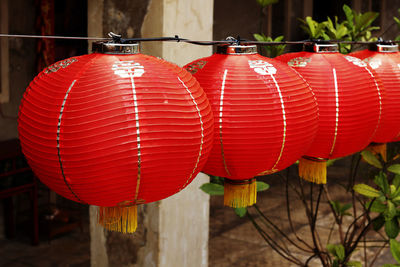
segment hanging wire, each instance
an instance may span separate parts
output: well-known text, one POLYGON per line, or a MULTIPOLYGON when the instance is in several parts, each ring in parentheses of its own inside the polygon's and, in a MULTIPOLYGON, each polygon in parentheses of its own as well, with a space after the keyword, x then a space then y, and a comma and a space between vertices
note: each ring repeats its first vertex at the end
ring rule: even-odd
POLYGON ((0 33, 0 38, 25 38, 48 39, 90 40, 105 41, 124 44, 125 43, 147 42, 150 41, 168 41, 181 42, 188 43, 196 45, 206 45, 204 46, 223 44, 238 45, 242 44, 243 45, 293 45, 304 44, 321 43, 354 44, 391 44, 400 43, 400 40, 396 41, 384 41, 380 38, 376 41, 354 41, 332 40, 319 40, 321 39, 313 40, 291 41, 269 42, 257 41, 242 39, 238 36, 237 38, 229 37, 225 40, 213 40, 209 41, 199 40, 193 40, 181 38, 177 35, 173 37, 163 37, 141 38, 123 38, 119 35, 114 33, 109 33, 109 37, 87 37, 65 36, 53 36, 35 35, 13 34, 6 34, 0 33))
POLYGON ((51 36, 35 35, 31 35, 13 34, 0 34, 0 37, 17 38, 27 38, 46 39, 64 39, 83 40, 112 40, 111 38, 97 37, 81 37, 63 36, 51 36))

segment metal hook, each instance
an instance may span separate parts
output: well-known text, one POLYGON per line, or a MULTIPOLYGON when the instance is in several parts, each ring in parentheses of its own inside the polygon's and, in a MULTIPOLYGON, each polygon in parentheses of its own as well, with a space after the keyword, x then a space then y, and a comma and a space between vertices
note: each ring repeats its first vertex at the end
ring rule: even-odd
POLYGON ((225 39, 228 41, 231 41, 233 43, 237 43, 235 44, 239 45, 239 43, 237 39, 231 36, 229 36, 225 39))
POLYGON ((111 39, 112 38, 114 43, 121 43, 121 39, 122 35, 116 34, 112 32, 109 32, 108 35, 111 39))

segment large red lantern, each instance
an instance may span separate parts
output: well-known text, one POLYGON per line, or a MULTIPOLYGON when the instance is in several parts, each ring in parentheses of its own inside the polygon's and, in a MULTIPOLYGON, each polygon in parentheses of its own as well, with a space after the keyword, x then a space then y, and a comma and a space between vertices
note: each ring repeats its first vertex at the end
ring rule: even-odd
POLYGON ((199 82, 204 89, 209 99, 214 115, 214 142, 210 156, 203 170, 205 173, 226 178, 224 189, 224 205, 236 207, 250 206, 256 202, 256 186, 254 177, 261 173, 272 173, 283 169, 294 163, 308 148, 312 141, 317 130, 318 112, 314 96, 307 83, 294 71, 285 64, 275 60, 258 55, 256 46, 232 45, 225 45, 217 47, 217 53, 209 57, 199 59, 185 66, 199 82))
POLYGON ((173 64, 157 58, 138 53, 138 44, 97 43, 94 48, 95 53, 71 58, 55 63, 40 73, 30 84, 25 93, 20 106, 18 128, 23 152, 34 172, 43 183, 62 196, 81 203, 100 206, 99 221, 106 229, 132 233, 136 228, 136 205, 160 200, 178 192, 187 186, 202 168, 210 151, 213 137, 213 118, 209 103, 204 92, 192 75, 185 70, 173 64))
POLYGON ((350 155, 367 147, 376 132, 381 116, 381 85, 379 80, 375 78, 373 72, 366 63, 357 58, 340 54, 336 44, 313 44, 304 48, 308 51, 285 54, 276 58, 285 62, 299 72, 310 85, 317 99, 320 115, 318 132, 311 147, 299 161, 299 175, 307 180, 318 183, 326 183, 326 160, 350 155))
POLYGON ((397 44, 374 44, 368 49, 352 53, 350 55, 357 57, 368 63, 368 64, 375 72, 380 79, 383 85, 382 92, 382 114, 380 124, 372 141, 374 142, 370 147, 377 152, 381 153, 384 160, 386 160, 386 147, 385 143, 393 141, 400 132, 400 55, 397 44))

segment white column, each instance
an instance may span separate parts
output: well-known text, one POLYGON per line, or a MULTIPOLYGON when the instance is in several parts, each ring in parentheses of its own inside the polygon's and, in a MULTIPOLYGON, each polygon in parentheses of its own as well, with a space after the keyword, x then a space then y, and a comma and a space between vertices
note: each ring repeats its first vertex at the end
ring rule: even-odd
MULTIPOLYGON (((159 206, 159 248, 158 267, 180 266, 203 267, 208 266, 209 206, 209 196, 198 189, 202 184, 210 181, 208 176, 200 173, 188 187, 176 195, 162 201, 159 206)), ((142 37, 175 36, 196 40, 212 40, 213 14, 213 0, 152 0, 142 28, 142 37)), ((162 57, 164 59, 182 66, 198 58, 210 56, 212 52, 212 46, 198 46, 190 44, 164 42, 162 43, 146 43, 142 45, 144 53, 162 57)))
MULTIPOLYGON (((136 253, 138 260, 131 266, 171 267, 204 267, 208 266, 209 205, 209 196, 198 189, 202 184, 209 181, 209 176, 200 173, 189 186, 179 193, 167 199, 157 202, 143 205, 139 210, 140 219, 138 228, 143 228, 145 244, 136 251, 126 251, 126 253, 136 253)), ((147 12, 142 25, 142 37, 178 36, 197 40, 212 40, 213 12, 213 0, 150 0, 147 12)), ((164 58, 181 66, 195 59, 211 55, 212 47, 198 46, 181 43, 153 42, 146 42, 141 45, 142 53, 164 58)), ((108 255, 107 246, 110 237, 97 224, 95 209, 90 207, 91 261, 91 266, 110 266, 112 255, 108 255)), ((102 36, 103 26, 104 1, 118 1, 116 0, 88 0, 88 36, 102 36)), ((131 235, 125 239, 134 239, 136 235, 131 235)), ((119 242, 113 242, 114 247, 119 242)), ((114 236, 114 238, 123 238, 114 236)))

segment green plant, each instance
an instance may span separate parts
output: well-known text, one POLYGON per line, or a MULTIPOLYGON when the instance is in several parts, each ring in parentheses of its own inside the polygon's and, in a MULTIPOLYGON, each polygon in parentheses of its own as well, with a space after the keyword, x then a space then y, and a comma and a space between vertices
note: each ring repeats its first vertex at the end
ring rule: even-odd
MULTIPOLYGON (((364 183, 354 185, 354 191, 369 199, 365 204, 366 209, 377 215, 371 220, 374 230, 378 231, 384 227, 384 232, 389 239, 385 242, 390 242, 390 246, 393 257, 400 264, 400 245, 395 239, 399 236, 400 230, 400 164, 393 162, 397 155, 387 162, 382 161, 382 159, 373 154, 369 151, 364 151, 363 157, 366 162, 378 169, 378 171, 374 176, 373 183, 374 181, 375 187, 364 183)), ((387 265, 384 266, 398 266, 396 265, 387 265)))
MULTIPOLYGON (((218 195, 223 196, 224 194, 224 178, 216 176, 210 176, 210 183, 206 183, 201 186, 200 189, 206 193, 213 196, 218 195)), ((256 181, 257 191, 257 192, 261 192, 269 189, 269 184, 260 181, 256 181)), ((235 213, 240 217, 244 217, 245 216, 247 212, 247 208, 233 208, 235 213)))
POLYGON ((259 5, 263 7, 265 7, 269 5, 274 4, 279 2, 279 0, 256 0, 259 5))
POLYGON ((376 40, 376 38, 373 38, 371 32, 375 30, 379 30, 381 28, 376 26, 370 26, 380 14, 377 12, 372 12, 358 13, 354 10, 352 10, 348 5, 343 5, 343 8, 346 18, 345 24, 348 29, 350 37, 352 41, 363 41, 376 40))
MULTIPOLYGON (((334 168, 338 164, 342 165, 346 162, 348 173, 335 187, 336 195, 331 195, 328 185, 317 185, 303 181, 298 177, 296 164, 276 174, 283 182, 285 186, 287 219, 280 217, 277 222, 257 204, 247 208, 235 209, 235 213, 239 216, 248 218, 262 238, 281 256, 288 261, 300 266, 308 266, 312 260, 318 259, 321 266, 337 267, 342 266, 373 266, 383 251, 387 250, 389 246, 394 259, 398 262, 400 255, 400 243, 395 240, 399 235, 400 211, 400 143, 392 143, 388 146, 387 161, 384 161, 382 156, 366 150, 348 157, 329 161, 329 168, 334 168), (303 222, 293 221, 293 208, 298 212, 300 208, 304 211, 303 222), (330 225, 328 236, 321 234, 321 224, 320 220, 324 220, 324 225, 330 225), (304 231, 298 232, 299 227, 305 224, 309 227, 308 239, 304 235, 304 231), (345 195, 345 199, 335 199, 340 188, 345 195), (299 253, 307 258, 299 258, 299 253), (363 262, 359 260, 362 255, 363 262)), ((202 186, 202 190, 212 195, 223 195, 223 178, 213 176, 210 183, 202 186)), ((264 183, 259 183, 260 189, 266 190, 270 187, 264 183)), ((400 266, 388 264, 384 266, 400 266)))
MULTIPOLYGON (((256 2, 261 6, 260 15, 258 19, 259 21, 259 30, 260 34, 253 34, 254 38, 258 41, 269 42, 279 42, 283 40, 283 36, 278 36, 278 37, 274 39, 265 35, 264 34, 263 23, 267 17, 267 13, 266 11, 267 7, 277 3, 280 1, 278 0, 256 0, 256 2)), ((275 57, 283 53, 284 48, 285 50, 285 45, 274 45, 270 46, 263 46, 263 50, 261 51, 261 55, 262 54, 269 57, 275 57)))
MULTIPOLYGON (((393 20, 394 18, 396 24, 398 28, 399 31, 400 29, 400 19, 396 17, 393 17, 393 20)), ((400 39, 400 35, 399 35, 394 39, 397 41, 399 41, 400 39)), ((397 10, 399 14, 400 16, 400 9, 397 10)))
MULTIPOLYGON (((271 58, 276 57, 280 55, 284 52, 286 45, 270 45, 268 46, 263 46, 264 51, 266 56, 271 58)), ((258 41, 265 42, 280 42, 282 41, 284 37, 282 35, 277 37, 274 39, 270 37, 268 37, 263 34, 253 34, 254 38, 258 41)))
MULTIPOLYGON (((371 12, 359 13, 351 9, 348 5, 343 5, 343 9, 346 19, 340 23, 337 16, 334 17, 334 22, 329 18, 325 21, 321 22, 317 22, 310 17, 306 17, 305 20, 299 19, 302 23, 300 26, 311 39, 333 40, 350 41, 374 41, 378 39, 372 36, 373 31, 379 30, 379 27, 375 26, 371 26, 379 15, 377 12, 371 12)), ((339 47, 341 53, 348 53, 353 50, 353 46, 350 44, 340 44, 339 47)))
POLYGON ((300 26, 309 37, 311 39, 318 39, 329 40, 329 36, 326 33, 325 29, 327 25, 327 22, 318 22, 312 19, 312 17, 308 16, 304 19, 306 20, 298 19, 304 24, 300 26))

